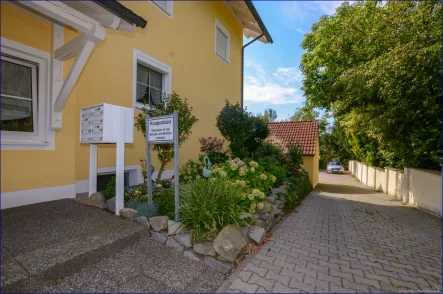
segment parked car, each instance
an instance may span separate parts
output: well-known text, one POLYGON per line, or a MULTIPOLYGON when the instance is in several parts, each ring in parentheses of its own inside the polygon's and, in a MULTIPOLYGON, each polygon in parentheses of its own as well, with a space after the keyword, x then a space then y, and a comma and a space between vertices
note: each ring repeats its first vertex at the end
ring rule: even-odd
POLYGON ((328 163, 327 168, 327 173, 342 173, 344 172, 344 168, 343 167, 339 161, 332 161, 328 163))

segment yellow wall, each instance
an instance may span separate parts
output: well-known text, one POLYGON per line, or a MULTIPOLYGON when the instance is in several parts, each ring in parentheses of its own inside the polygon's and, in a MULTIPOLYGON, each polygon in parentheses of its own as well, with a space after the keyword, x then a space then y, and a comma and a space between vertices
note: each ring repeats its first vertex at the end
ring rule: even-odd
MULTIPOLYGON (((6 192, 64 185, 75 183, 75 162, 74 153, 76 141, 74 135, 76 126, 75 122, 76 112, 76 93, 74 89, 63 111, 63 129, 55 133, 56 139, 55 150, 41 150, 37 151, 15 150, 2 150, 1 155, 1 191, 6 192)), ((3 37, 43 51, 49 52, 51 45, 51 24, 47 23, 21 11, 9 4, 1 2, 1 36, 3 37)), ((71 30, 65 28, 65 41, 70 40, 76 34, 71 30)), ((64 71, 66 75, 73 61, 69 61, 65 63, 64 71)))
MULTIPOLYGON (((180 149, 180 164, 191 158, 197 158, 199 151, 198 138, 204 136, 221 136, 215 125, 217 116, 227 99, 233 102, 240 102, 242 28, 223 2, 173 2, 173 20, 151 2, 134 1, 123 4, 147 20, 148 24, 145 29, 137 28, 135 32, 126 32, 107 29, 106 39, 95 47, 63 111, 63 128, 56 132, 55 151, 2 151, 2 192, 14 191, 69 184, 88 179, 89 163, 89 145, 79 143, 79 114, 81 108, 105 102, 132 108, 133 54, 134 48, 172 67, 172 90, 187 98, 199 120, 192 129, 192 134, 180 149), (215 55, 215 21, 216 17, 230 33, 230 63, 228 64, 215 55)), ((49 52, 51 41, 51 25, 42 21, 7 4, 2 3, 1 36, 49 52)), ((142 134, 134 128, 134 144, 126 145, 125 165, 138 165, 141 158, 145 158, 145 142, 142 134)), ((115 167, 115 145, 99 145, 98 156, 98 167, 115 167)), ((73 37, 75 32, 65 29, 65 42, 73 37)), ((65 74, 69 69, 72 59, 65 63, 65 74)), ((155 169, 158 170, 159 166, 153 153, 155 169)), ((166 168, 173 168, 170 163, 166 168)))
POLYGON ((303 168, 305 169, 309 176, 309 178, 314 188, 318 184, 319 172, 319 139, 317 136, 316 148, 316 152, 314 156, 304 156, 302 157, 303 161, 303 168))

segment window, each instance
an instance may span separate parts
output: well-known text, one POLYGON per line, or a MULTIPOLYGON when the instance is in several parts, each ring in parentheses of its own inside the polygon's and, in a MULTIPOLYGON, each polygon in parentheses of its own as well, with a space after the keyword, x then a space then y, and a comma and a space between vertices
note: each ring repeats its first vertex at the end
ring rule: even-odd
POLYGON ((50 108, 49 75, 50 54, 45 52, 2 37, 1 42, 1 92, 0 90, 1 123, 0 127, 1 133, 1 148, 4 150, 54 150, 55 137, 54 132, 49 129, 49 112, 50 108))
POLYGON ((163 74, 148 67, 142 64, 137 63, 137 103, 152 105, 158 104, 161 100, 163 92, 163 74))
POLYGON ((12 57, 2 55, 1 60, 1 124, 0 128, 2 132, 24 132, 33 133, 36 125, 37 111, 37 65, 12 57))
POLYGON ((172 17, 173 13, 173 1, 152 1, 155 5, 165 12, 165 13, 171 17, 172 17))
POLYGON ((133 96, 133 106, 140 109, 144 107, 144 106, 155 105, 160 102, 164 94, 171 94, 171 67, 139 51, 134 48, 134 70, 133 77, 134 75, 133 96))
POLYGON ((229 63, 230 57, 230 35, 229 33, 223 25, 217 20, 216 20, 215 41, 215 53, 221 58, 228 63, 229 63))

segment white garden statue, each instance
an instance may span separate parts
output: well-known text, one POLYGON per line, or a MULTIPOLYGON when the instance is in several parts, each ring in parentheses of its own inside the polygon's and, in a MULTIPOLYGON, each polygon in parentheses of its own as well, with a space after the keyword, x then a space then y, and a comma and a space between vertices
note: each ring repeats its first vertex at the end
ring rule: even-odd
POLYGON ((203 177, 207 178, 211 175, 212 171, 210 169, 211 163, 208 157, 206 155, 203 159, 204 166, 203 169, 203 177))

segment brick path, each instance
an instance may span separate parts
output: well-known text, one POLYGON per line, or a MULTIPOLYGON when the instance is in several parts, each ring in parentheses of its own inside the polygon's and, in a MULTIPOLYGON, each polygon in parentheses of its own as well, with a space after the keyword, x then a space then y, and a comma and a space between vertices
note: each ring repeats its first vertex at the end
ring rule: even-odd
POLYGON ((233 274, 232 284, 221 286, 231 292, 338 292, 421 292, 441 292, 442 265, 441 260, 442 245, 441 240, 441 220, 422 211, 404 206, 387 195, 370 190, 349 175, 331 175, 320 172, 320 182, 316 188, 303 202, 296 212, 285 219, 273 233, 273 237, 251 260, 243 269, 233 274))

